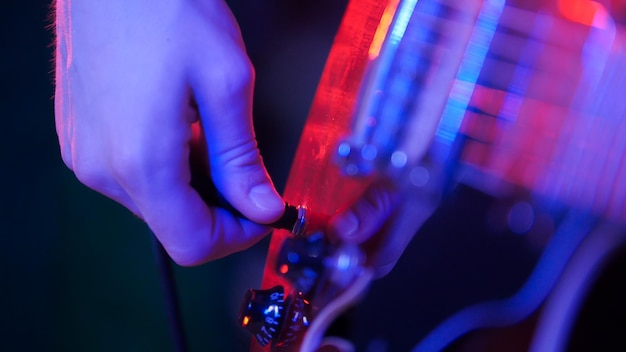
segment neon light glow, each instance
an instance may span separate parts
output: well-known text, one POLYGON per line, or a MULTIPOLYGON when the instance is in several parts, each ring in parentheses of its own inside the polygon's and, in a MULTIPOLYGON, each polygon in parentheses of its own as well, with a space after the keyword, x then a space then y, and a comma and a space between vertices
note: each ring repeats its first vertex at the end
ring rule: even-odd
POLYGON ((414 9, 417 4, 417 0, 407 0, 399 10, 397 15, 396 24, 392 30, 389 40, 394 45, 398 44, 404 35, 405 32, 414 9))
POLYGON ((287 264, 284 264, 280 266, 279 270, 281 274, 286 274, 289 270, 289 268, 287 264))
POLYGON ((505 4, 504 0, 493 0, 485 2, 478 18, 475 31, 472 35, 469 46, 458 73, 456 81, 451 90, 450 99, 444 109, 440 123, 436 133, 437 137, 446 144, 449 145, 455 140, 463 118, 473 92, 486 55, 496 30, 497 25, 505 4))
POLYGON ((558 8, 562 16, 571 21, 598 28, 604 29, 608 27, 610 17, 604 6, 596 1, 588 0, 558 0, 558 8))
POLYGON ((373 60, 379 56, 381 48, 386 36, 394 14, 398 6, 399 0, 391 0, 385 9, 375 33, 371 44, 368 53, 369 59, 373 60))

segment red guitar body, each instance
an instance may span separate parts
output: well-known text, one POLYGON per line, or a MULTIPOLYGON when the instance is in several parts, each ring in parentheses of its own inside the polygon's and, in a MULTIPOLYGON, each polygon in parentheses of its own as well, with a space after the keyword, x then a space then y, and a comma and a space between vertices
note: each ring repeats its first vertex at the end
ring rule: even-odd
MULTIPOLYGON (((364 178, 351 178, 342 174, 334 160, 337 142, 348 133, 351 123, 352 112, 368 61, 367 53, 386 4, 380 1, 370 0, 350 3, 344 19, 335 39, 304 129, 283 196, 286 202, 306 206, 322 218, 329 217, 361 194, 369 181, 364 178)), ((286 238, 290 238, 294 235, 286 230, 276 230, 272 235, 262 285, 262 289, 282 285, 286 292, 293 291, 290 284, 277 270, 277 257, 286 238)), ((263 347, 254 339, 251 351, 267 351, 272 350, 271 346, 263 347)), ((286 348, 287 351, 298 351, 298 345, 286 348)))

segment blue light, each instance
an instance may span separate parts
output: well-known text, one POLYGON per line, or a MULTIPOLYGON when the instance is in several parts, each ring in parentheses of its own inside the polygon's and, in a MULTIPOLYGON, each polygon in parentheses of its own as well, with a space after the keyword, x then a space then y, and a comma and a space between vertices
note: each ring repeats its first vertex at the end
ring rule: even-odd
POLYGON ((281 316, 280 313, 280 309, 282 309, 282 307, 280 307, 277 305, 269 305, 264 311, 264 315, 267 316, 273 315, 274 318, 277 318, 281 316))
POLYGON ((417 3, 417 0, 409 0, 404 2, 402 6, 399 10, 397 15, 396 24, 391 31, 389 39, 391 43, 395 45, 399 43, 403 37, 407 27, 412 14, 417 3))
POLYGON ((291 263, 296 263, 300 261, 299 255, 295 252, 289 252, 287 256, 288 261, 291 263))
POLYGON ((478 17, 474 32, 471 35, 468 47, 457 75, 457 79, 453 85, 450 97, 443 112, 436 135, 447 147, 446 157, 457 135, 483 65, 484 61, 493 38, 501 15, 505 4, 505 0, 490 0, 484 4, 478 17))

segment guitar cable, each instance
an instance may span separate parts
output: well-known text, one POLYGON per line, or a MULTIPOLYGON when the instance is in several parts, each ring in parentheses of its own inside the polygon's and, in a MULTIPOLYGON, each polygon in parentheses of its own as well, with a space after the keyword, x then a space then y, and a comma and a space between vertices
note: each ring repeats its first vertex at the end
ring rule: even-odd
MULTIPOLYGON (((180 305, 174 271, 174 263, 171 259, 162 245, 158 240, 155 235, 151 235, 151 240, 153 248, 154 257, 162 290, 169 330, 175 352, 188 352, 189 348, 185 334, 182 312, 180 305)), ((216 203, 220 207, 228 210, 234 215, 243 219, 248 219, 226 201, 224 197, 220 194, 210 180, 193 172, 191 183, 192 187, 196 189, 204 201, 209 205, 214 206, 216 203)), ((306 208, 302 206, 295 206, 285 203, 285 210, 282 216, 276 222, 266 225, 275 229, 283 229, 288 230, 295 235, 302 235, 307 217, 306 212, 306 208)))
POLYGON ((162 290, 169 330, 175 352, 186 352, 189 350, 184 330, 182 315, 179 302, 172 261, 162 245, 158 240, 155 235, 151 235, 151 240, 153 248, 154 257, 162 290))

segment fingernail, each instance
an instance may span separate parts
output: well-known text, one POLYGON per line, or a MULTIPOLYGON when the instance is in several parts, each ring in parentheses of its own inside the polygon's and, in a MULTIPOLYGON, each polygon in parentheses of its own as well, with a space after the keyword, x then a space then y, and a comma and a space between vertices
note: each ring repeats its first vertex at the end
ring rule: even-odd
POLYGON ((359 223, 358 219, 355 214, 351 212, 346 213, 342 214, 334 220, 333 225, 334 229, 338 236, 346 240, 353 240, 356 236, 359 223))
POLYGON ((249 197, 256 207, 262 210, 267 211, 282 211, 285 207, 283 200, 279 197, 274 189, 268 184, 264 184, 253 187, 249 194, 249 197))

